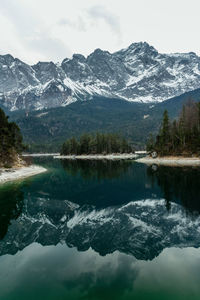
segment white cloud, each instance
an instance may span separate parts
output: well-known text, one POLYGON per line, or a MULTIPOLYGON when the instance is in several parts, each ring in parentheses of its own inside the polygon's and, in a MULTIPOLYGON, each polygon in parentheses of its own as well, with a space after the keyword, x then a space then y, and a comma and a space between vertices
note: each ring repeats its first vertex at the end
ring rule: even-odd
POLYGON ((85 21, 84 20, 81 16, 78 16, 76 20, 72 20, 65 18, 61 18, 63 19, 59 20, 58 25, 64 26, 68 26, 72 28, 77 30, 78 31, 85 31, 87 30, 85 21))
POLYGON ((101 20, 102 19, 110 26, 114 33, 115 33, 118 35, 120 35, 121 31, 120 28, 120 24, 119 17, 118 17, 115 15, 114 15, 109 11, 102 6, 92 6, 88 11, 89 15, 94 19, 96 20, 99 19, 101 20))
POLYGON ((200 49, 198 41, 199 29, 199 18, 198 14, 200 7, 200 2, 197 0, 170 0, 166 1, 154 0, 86 0, 59 0, 55 1, 43 0, 0 0, 0 30, 1 54, 10 53, 28 62, 34 63, 39 60, 47 60, 60 61, 64 58, 78 52, 87 55, 92 52, 95 48, 100 48, 113 52, 125 47, 134 42, 142 41, 146 41, 154 46, 161 52, 187 52, 192 51, 200 53, 200 49))

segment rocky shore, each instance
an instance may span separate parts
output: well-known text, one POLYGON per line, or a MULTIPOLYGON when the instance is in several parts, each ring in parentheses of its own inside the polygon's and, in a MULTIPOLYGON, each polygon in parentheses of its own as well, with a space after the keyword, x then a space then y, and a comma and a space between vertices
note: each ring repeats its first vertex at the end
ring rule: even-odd
POLYGON ((43 173, 47 171, 45 168, 39 166, 33 165, 29 165, 31 166, 25 166, 13 168, 7 168, 9 169, 4 168, 0 168, 0 184, 11 181, 22 179, 33 176, 38 174, 43 173))

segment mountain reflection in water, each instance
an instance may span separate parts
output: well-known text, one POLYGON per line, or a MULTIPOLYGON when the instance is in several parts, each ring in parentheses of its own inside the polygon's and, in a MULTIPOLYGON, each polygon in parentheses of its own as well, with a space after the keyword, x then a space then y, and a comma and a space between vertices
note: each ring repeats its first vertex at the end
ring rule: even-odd
POLYGON ((50 167, 49 173, 30 179, 20 184, 12 184, 0 189, 0 204, 2 208, 0 216, 1 235, 0 248, 0 254, 14 254, 19 250, 23 249, 34 242, 44 245, 56 245, 62 242, 81 251, 85 251, 91 248, 103 256, 116 251, 132 255, 138 259, 148 260, 156 257, 164 249, 168 247, 198 247, 200 243, 199 195, 198 184, 199 169, 188 169, 160 167, 155 171, 151 168, 132 162, 69 161, 57 162, 49 160, 44 160, 42 165, 50 167))

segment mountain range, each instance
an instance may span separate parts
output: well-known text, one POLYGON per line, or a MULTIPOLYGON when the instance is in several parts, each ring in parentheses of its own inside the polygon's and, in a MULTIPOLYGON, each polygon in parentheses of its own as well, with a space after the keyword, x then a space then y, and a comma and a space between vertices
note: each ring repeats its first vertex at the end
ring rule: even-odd
POLYGON ((66 243, 70 247, 75 247, 80 251, 87 251, 90 247, 103 256, 117 251, 131 255, 140 260, 151 260, 158 256, 166 247, 198 247, 200 241, 198 228, 200 223, 200 217, 187 215, 181 205, 176 203, 171 203, 171 207, 170 214, 166 209, 164 199, 150 199, 131 202, 125 205, 109 207, 102 209, 95 209, 95 207, 87 206, 81 207, 67 200, 64 201, 40 198, 27 199, 28 206, 22 212, 20 216, 11 222, 7 234, 0 243, 0 255, 10 254, 14 255, 29 245, 36 242, 44 246, 62 244, 66 243), (13 243, 8 242, 12 239, 13 243), (53 203, 53 211, 51 206, 53 203))
POLYGON ((21 110, 32 111, 66 106, 78 100, 86 101, 91 100, 95 97, 114 98, 132 102, 149 103, 158 103, 170 98, 178 96, 186 92, 200 88, 200 57, 192 52, 188 53, 160 54, 156 49, 145 42, 131 44, 128 48, 112 53, 97 49, 87 57, 80 54, 74 54, 72 58, 65 58, 62 63, 44 62, 39 62, 34 65, 29 65, 9 54, 0 56, 0 105, 9 111, 21 110))

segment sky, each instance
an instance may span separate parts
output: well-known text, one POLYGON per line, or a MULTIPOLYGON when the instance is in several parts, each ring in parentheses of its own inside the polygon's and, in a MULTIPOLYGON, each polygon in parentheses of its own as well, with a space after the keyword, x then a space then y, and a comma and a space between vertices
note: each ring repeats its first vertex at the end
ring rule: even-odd
POLYGON ((199 16, 200 6, 200 0, 0 0, 0 54, 10 54, 28 63, 33 64, 39 61, 49 61, 60 62, 66 57, 71 58, 74 53, 80 53, 86 56, 98 48, 112 52, 128 47, 131 43, 145 41, 156 48, 160 53, 185 52, 195 52, 200 56, 200 41, 199 37, 200 27, 200 20, 199 16))

